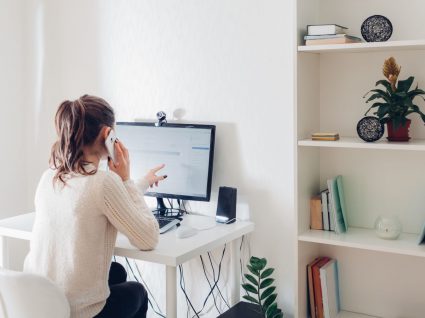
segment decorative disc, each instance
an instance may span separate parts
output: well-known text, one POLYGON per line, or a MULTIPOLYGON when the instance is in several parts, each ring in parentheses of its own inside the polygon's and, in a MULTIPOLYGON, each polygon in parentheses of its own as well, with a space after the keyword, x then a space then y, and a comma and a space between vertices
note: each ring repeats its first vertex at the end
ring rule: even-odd
POLYGON ((391 37, 393 30, 392 24, 389 19, 381 15, 375 15, 366 19, 363 23, 361 27, 361 33, 364 39, 368 42, 383 42, 387 41, 391 37))
POLYGON ((363 118, 358 122, 357 127, 357 132, 360 138, 365 141, 368 142, 373 142, 378 140, 383 137, 384 131, 384 124, 381 123, 377 117, 369 116, 363 118))

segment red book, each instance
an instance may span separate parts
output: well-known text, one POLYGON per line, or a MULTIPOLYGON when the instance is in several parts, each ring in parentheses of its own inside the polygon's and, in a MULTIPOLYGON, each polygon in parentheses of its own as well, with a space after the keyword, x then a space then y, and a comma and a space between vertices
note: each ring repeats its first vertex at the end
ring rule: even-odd
POLYGON ((314 297, 316 309, 316 317, 319 318, 324 318, 323 302, 320 275, 320 268, 330 261, 330 257, 323 257, 317 263, 312 266, 314 293, 314 297))
POLYGON ((323 258, 319 257, 314 260, 314 261, 307 265, 308 285, 309 298, 310 308, 311 318, 317 318, 316 314, 316 310, 314 294, 313 275, 312 270, 312 266, 313 266, 323 258))

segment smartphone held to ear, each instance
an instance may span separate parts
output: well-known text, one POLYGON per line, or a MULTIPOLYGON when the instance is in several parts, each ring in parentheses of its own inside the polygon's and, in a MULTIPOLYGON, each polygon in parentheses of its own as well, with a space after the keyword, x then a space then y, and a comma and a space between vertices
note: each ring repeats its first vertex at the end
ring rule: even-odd
POLYGON ((116 163, 115 150, 115 143, 117 138, 113 129, 111 129, 105 141, 105 145, 108 152, 108 155, 114 163, 116 163))

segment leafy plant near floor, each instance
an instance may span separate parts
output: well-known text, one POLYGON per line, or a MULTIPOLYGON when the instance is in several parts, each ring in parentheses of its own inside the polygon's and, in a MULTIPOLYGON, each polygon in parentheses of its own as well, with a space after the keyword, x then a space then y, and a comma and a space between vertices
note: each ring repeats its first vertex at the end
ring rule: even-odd
POLYGON ((244 276, 250 283, 241 284, 248 294, 243 296, 244 299, 255 304, 258 304, 264 317, 269 318, 283 318, 283 311, 277 307, 277 303, 275 301, 277 297, 277 293, 275 293, 276 287, 272 285, 274 281, 274 279, 270 277, 274 271, 274 268, 266 268, 267 260, 264 258, 251 257, 247 267, 251 274, 245 274, 244 276))

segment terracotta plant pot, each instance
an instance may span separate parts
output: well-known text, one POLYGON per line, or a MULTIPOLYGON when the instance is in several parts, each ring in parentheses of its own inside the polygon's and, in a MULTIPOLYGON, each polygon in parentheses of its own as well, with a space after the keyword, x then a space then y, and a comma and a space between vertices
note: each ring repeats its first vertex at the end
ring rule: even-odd
POLYGON ((410 137, 409 136, 409 128, 411 123, 411 119, 407 119, 405 124, 403 125, 399 125, 396 130, 391 119, 389 122, 388 120, 387 125, 387 129, 388 135, 387 139, 390 141, 409 141, 410 137))

